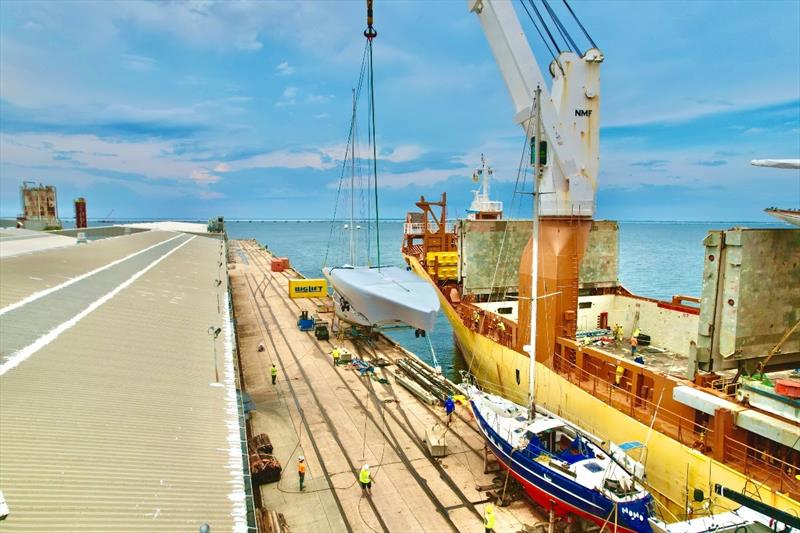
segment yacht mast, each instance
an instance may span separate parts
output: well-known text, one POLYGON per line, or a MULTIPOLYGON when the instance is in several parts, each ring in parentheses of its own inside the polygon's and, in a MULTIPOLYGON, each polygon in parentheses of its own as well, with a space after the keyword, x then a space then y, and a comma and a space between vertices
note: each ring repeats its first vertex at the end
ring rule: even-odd
POLYGON ((538 85, 535 94, 534 111, 535 115, 534 140, 530 149, 534 151, 533 158, 534 165, 533 191, 533 218, 531 261, 531 308, 529 354, 529 419, 534 419, 536 414, 535 403, 535 375, 536 353, 537 323, 538 295, 538 265, 540 193, 541 165, 539 148, 541 136, 541 126, 540 105, 541 89, 538 85))
MULTIPOLYGON (((355 207, 354 205, 355 191, 356 155, 355 157, 357 139, 354 133, 352 136, 351 165, 351 186, 350 197, 351 201, 350 212, 350 234, 349 238, 350 242, 350 261, 351 265, 356 266, 356 253, 355 236, 354 213, 355 207)), ((353 89, 352 120, 353 129, 355 130, 356 120, 356 98, 355 89, 353 89)))

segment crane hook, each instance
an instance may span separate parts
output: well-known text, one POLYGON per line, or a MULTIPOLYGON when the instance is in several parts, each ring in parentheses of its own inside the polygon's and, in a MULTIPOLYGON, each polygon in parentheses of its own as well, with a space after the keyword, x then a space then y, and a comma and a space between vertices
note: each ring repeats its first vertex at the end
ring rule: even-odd
POLYGON ((371 42, 377 36, 377 32, 373 26, 373 0, 366 0, 367 6, 367 28, 363 33, 366 38, 371 42))

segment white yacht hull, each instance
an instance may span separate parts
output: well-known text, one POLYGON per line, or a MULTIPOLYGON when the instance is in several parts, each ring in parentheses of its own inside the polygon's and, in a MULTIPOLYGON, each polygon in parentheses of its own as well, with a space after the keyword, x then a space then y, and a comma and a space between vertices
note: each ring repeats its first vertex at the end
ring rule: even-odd
POLYGON ((411 327, 425 331, 432 331, 440 308, 440 304, 435 288, 411 271, 395 267, 361 267, 344 266, 325 268, 323 271, 335 291, 334 299, 338 317, 355 324, 377 326, 396 324, 405 324, 411 327))

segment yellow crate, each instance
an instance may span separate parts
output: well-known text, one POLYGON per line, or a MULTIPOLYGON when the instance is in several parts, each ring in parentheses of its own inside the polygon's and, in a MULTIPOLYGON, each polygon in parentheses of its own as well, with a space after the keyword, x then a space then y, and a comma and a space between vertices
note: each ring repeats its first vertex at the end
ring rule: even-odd
POLYGON ((327 296, 327 280, 323 278, 317 279, 289 279, 289 295, 291 299, 304 298, 317 298, 327 296))
POLYGON ((440 267, 438 273, 439 279, 456 279, 457 275, 457 271, 455 267, 440 267))
POLYGON ((435 263, 437 258, 440 265, 443 266, 452 266, 457 265, 458 259, 458 252, 453 251, 451 252, 428 252, 426 259, 428 264, 432 264, 435 263))
POLYGON ((438 275, 439 279, 457 279, 458 252, 453 252, 428 252, 426 257, 427 269, 430 275, 436 274, 436 265, 438 261, 438 275))

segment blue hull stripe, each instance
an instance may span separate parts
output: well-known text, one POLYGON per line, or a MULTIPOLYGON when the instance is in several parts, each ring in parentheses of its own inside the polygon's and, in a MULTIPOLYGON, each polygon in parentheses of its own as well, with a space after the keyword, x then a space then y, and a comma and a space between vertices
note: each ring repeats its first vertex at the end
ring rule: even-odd
MULTIPOLYGON (((478 409, 472 408, 479 423, 480 428, 490 448, 506 466, 510 466, 513 471, 538 490, 543 492, 565 505, 578 509, 593 516, 601 522, 605 521, 613 509, 613 502, 596 491, 589 489, 519 453, 512 457, 510 444, 497 433, 485 420, 478 409), (597 497, 602 498, 603 502, 596 502, 597 497), (538 472, 533 469, 542 470, 538 472)), ((641 524, 637 524, 621 512, 619 518, 618 526, 636 531, 651 531, 645 515, 641 524)), ((636 507, 644 506, 644 502, 631 502, 636 507)), ((621 503, 619 507, 620 512, 625 505, 621 503)))

